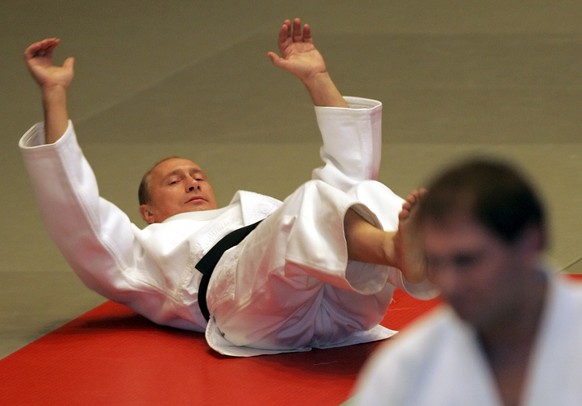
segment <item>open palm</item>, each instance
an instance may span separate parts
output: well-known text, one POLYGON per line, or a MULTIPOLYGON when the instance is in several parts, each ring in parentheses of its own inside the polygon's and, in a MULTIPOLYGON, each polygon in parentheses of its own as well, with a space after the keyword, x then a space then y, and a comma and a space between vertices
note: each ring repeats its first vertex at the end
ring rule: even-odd
POLYGON ((278 44, 280 55, 270 51, 268 54, 274 64, 278 67, 289 72, 300 79, 305 80, 313 76, 327 71, 323 57, 313 44, 310 27, 307 23, 302 27, 299 19, 295 19, 292 24, 289 20, 284 22, 279 33, 278 44))

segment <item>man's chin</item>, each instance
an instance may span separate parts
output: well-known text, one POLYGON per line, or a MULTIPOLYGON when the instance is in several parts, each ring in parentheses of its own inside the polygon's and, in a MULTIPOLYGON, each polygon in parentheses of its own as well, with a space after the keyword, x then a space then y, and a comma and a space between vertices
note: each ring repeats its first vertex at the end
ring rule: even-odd
POLYGON ((450 305, 459 319, 471 325, 476 326, 479 322, 479 317, 481 312, 473 307, 465 304, 461 305, 457 303, 449 302, 450 305))
POLYGON ((186 203, 184 212, 201 211, 209 210, 213 207, 212 206, 208 201, 201 199, 196 199, 186 203))
POLYGON ((211 208, 206 205, 200 205, 198 206, 191 207, 187 210, 183 212, 195 212, 211 210, 211 208))

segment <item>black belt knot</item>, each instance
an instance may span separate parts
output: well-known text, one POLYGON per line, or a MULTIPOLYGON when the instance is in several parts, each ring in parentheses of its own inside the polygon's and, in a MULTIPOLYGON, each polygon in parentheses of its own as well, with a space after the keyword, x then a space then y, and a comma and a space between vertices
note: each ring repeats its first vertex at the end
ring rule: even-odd
POLYGON ((203 316, 208 321, 210 316, 206 300, 206 295, 210 279, 215 267, 225 251, 239 244, 248 234, 255 229, 262 220, 257 222, 232 231, 220 240, 204 255, 196 265, 195 268, 203 274, 199 287, 198 294, 198 303, 203 316))

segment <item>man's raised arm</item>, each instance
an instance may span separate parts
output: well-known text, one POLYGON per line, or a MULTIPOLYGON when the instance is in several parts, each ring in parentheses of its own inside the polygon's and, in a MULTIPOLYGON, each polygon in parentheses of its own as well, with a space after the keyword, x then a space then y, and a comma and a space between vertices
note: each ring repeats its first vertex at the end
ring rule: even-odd
POLYGON ((337 107, 348 107, 339 91, 331 79, 322 56, 313 44, 310 26, 305 23, 302 27, 300 19, 296 18, 292 21, 286 20, 280 28, 278 39, 278 45, 281 56, 274 52, 268 52, 269 57, 274 65, 296 76, 306 87, 313 101, 316 106, 337 107))
POLYGON ((49 38, 32 44, 25 49, 24 56, 25 62, 30 72, 40 87, 42 94, 46 143, 54 143, 64 134, 67 128, 69 119, 67 107, 67 90, 74 76, 74 60, 71 56, 65 60, 62 66, 54 65, 52 58, 53 52, 56 47, 61 41, 56 38, 49 38))
POLYGON ((309 92, 315 106, 316 115, 323 142, 320 154, 324 166, 313 170, 312 178, 321 180, 342 190, 348 191, 362 181, 377 179, 381 158, 381 120, 382 104, 378 101, 363 98, 343 97, 331 79, 322 56, 314 46, 310 26, 306 24, 302 25, 300 19, 296 18, 292 21, 286 20, 280 28, 278 39, 279 54, 270 51, 268 55, 274 65, 300 79, 309 92))

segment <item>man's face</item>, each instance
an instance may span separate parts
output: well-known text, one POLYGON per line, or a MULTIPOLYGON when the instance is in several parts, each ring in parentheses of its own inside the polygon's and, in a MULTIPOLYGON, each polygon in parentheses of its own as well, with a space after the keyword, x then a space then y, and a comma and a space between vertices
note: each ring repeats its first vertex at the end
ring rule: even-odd
POLYGON ((179 158, 170 158, 159 163, 151 172, 149 180, 149 186, 150 202, 140 205, 140 212, 144 220, 148 223, 158 223, 176 214, 187 212, 215 209, 218 207, 213 189, 207 179, 206 175, 199 166, 190 160, 179 158))
POLYGON ((531 233, 527 233, 515 243, 507 243, 473 220, 459 217, 443 223, 428 220, 421 228, 421 238, 427 262, 428 277, 442 293, 443 297, 455 311, 459 317, 479 329, 493 328, 507 322, 517 313, 527 294, 526 287, 529 286, 525 279, 533 276, 532 269, 536 267, 539 246, 531 243, 531 233))

